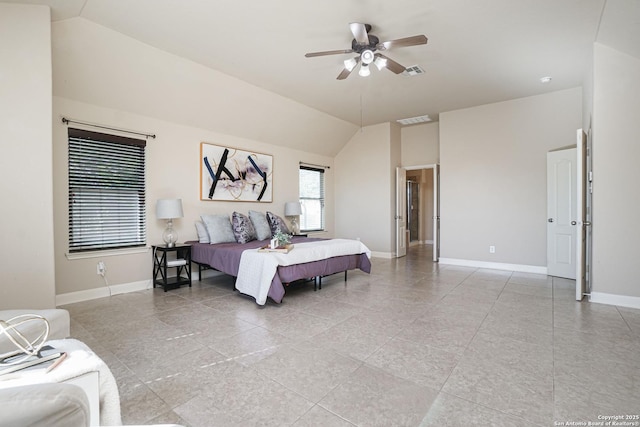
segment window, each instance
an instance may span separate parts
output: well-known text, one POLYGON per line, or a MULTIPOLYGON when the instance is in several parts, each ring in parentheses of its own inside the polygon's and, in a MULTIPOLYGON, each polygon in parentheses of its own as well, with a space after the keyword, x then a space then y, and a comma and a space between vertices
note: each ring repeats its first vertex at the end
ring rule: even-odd
POLYGON ((300 230, 304 232, 324 230, 324 169, 314 168, 300 165, 299 176, 300 196, 299 196, 302 209, 302 214, 300 217, 300 230))
POLYGON ((145 141, 141 140, 77 129, 69 128, 68 133, 69 157, 69 252, 75 252, 145 246, 146 242, 145 207, 145 141))

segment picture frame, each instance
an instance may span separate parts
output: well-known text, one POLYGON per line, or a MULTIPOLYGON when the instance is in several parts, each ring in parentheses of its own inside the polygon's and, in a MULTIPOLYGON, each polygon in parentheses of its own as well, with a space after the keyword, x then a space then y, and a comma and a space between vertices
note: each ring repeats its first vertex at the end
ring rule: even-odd
POLYGON ((269 203, 273 201, 273 155, 202 142, 200 146, 200 199, 204 201, 239 201, 269 203))

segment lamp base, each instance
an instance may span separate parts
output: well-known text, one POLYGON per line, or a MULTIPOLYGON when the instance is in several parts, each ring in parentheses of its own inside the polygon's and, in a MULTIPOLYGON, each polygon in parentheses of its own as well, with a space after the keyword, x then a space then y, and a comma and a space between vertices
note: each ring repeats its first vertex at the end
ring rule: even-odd
POLYGON ((178 238, 178 234, 173 228, 172 223, 172 219, 167 220, 167 226, 163 233, 162 237, 164 242, 165 242, 166 247, 171 248, 173 248, 178 238))
POLYGON ((293 217, 291 221, 292 229, 292 233, 295 235, 299 234, 300 230, 299 229, 298 223, 296 217, 293 217))

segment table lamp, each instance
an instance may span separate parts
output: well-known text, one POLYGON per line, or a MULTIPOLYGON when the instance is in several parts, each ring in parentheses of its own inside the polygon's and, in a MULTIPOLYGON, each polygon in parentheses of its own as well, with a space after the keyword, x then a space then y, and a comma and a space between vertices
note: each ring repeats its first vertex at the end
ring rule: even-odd
POLYGON ((166 246, 170 248, 175 246, 178 238, 178 233, 173 228, 173 219, 183 217, 182 199, 161 199, 157 201, 156 210, 156 215, 158 219, 167 219, 167 225, 162 235, 163 241, 165 242, 166 246))
POLYGON ((284 215, 291 218, 292 228, 293 233, 298 234, 300 230, 298 224, 298 216, 302 214, 301 206, 299 202, 285 202, 285 210, 284 215))

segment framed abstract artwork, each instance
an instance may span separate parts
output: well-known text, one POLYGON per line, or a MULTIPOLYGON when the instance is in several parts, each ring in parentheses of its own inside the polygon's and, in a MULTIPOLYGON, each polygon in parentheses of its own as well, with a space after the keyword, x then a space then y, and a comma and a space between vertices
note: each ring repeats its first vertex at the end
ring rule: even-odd
POLYGON ((273 198, 272 180, 273 176, 273 159, 271 155, 236 149, 202 142, 200 148, 200 200, 228 201, 272 202, 273 198))

